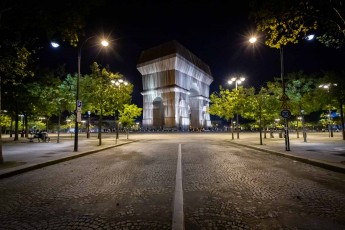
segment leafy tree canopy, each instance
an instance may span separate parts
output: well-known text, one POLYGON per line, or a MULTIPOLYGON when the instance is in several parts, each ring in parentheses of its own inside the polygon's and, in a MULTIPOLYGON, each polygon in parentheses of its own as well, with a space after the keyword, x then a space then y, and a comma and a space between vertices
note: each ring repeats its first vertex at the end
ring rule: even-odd
POLYGON ((317 39, 329 47, 339 48, 343 46, 345 41, 345 22, 344 18, 345 14, 344 8, 342 0, 266 0, 262 1, 252 1, 252 10, 250 17, 255 19, 258 31, 264 32, 266 37, 265 44, 273 48, 279 48, 288 44, 296 44, 301 38, 305 38, 308 34, 317 32, 317 39))

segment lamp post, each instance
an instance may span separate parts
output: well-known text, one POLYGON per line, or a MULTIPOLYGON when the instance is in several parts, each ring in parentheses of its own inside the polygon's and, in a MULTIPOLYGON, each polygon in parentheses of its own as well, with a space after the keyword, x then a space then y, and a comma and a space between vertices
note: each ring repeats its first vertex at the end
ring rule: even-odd
MULTIPOLYGON (((118 99, 116 102, 116 107, 114 113, 115 122, 116 134, 116 144, 119 137, 119 127, 118 114, 119 110, 118 105, 118 99)), ((126 86, 128 85, 128 82, 122 79, 117 79, 119 80, 111 80, 111 82, 112 84, 120 89, 122 84, 126 86)))
MULTIPOLYGON (((290 114, 290 112, 288 109, 287 102, 288 98, 285 91, 284 75, 284 71, 283 52, 283 47, 284 46, 280 45, 280 57, 281 73, 282 89, 283 91, 281 99, 282 101, 282 112, 284 112, 284 114, 290 114)), ((285 139, 285 147, 286 151, 290 151, 289 135, 288 124, 288 119, 285 115, 284 117, 284 121, 285 139)), ((257 41, 256 37, 251 37, 249 40, 249 42, 253 44, 257 42, 257 41)), ((313 36, 308 36, 307 38, 308 40, 312 40, 313 38, 313 36)))
MULTIPOLYGON (((283 51, 283 47, 281 44, 280 49, 280 56, 281 72, 282 90, 283 91, 281 99, 282 101, 282 109, 288 110, 287 102, 288 98, 288 97, 286 94, 285 84, 284 79, 284 66, 283 51)), ((285 139, 285 149, 286 151, 290 151, 289 135, 288 122, 288 118, 286 117, 284 117, 284 121, 285 139)))
POLYGON ((23 114, 19 114, 21 115, 17 115, 21 117, 21 127, 22 125, 21 137, 24 137, 24 120, 23 122, 24 115, 23 114))
MULTIPOLYGON (((228 84, 233 84, 231 83, 235 82, 235 88, 237 92, 238 89, 238 84, 240 84, 246 79, 243 77, 235 76, 237 77, 232 77, 228 82, 228 84)), ((239 139, 239 125, 238 112, 236 115, 236 123, 237 135, 237 139, 239 139)))
MULTIPOLYGON (((76 114, 75 125, 74 152, 77 152, 78 150, 78 132, 79 132, 78 128, 78 124, 81 120, 81 103, 79 100, 80 77, 81 73, 80 69, 81 63, 81 54, 82 48, 86 42, 96 36, 92 36, 83 41, 83 42, 80 46, 78 52, 78 74, 77 78, 76 97, 76 114)), ((100 43, 105 47, 109 45, 110 44, 106 41, 104 40, 100 43)))
POLYGON ((90 119, 91 111, 89 111, 87 112, 88 116, 88 120, 87 133, 87 138, 90 138, 90 119))
POLYGON ((307 142, 307 133, 305 127, 304 111, 305 110, 302 110, 300 111, 301 115, 302 126, 303 136, 304 142, 307 142))
MULTIPOLYGON (((328 120, 329 126, 328 124, 329 137, 333 137, 333 133, 331 121, 331 105, 329 105, 329 109, 328 120)), ((326 89, 328 94, 329 92, 329 90, 331 86, 337 86, 337 84, 325 83, 327 84, 323 84, 319 85, 319 88, 326 89)))

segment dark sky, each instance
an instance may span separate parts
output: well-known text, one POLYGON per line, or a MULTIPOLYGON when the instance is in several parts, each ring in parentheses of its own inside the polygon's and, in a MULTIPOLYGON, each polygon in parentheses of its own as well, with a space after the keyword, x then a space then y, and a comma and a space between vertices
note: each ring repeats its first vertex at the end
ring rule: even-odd
MULTIPOLYGON (((229 1, 181 1, 177 0, 145 1, 121 0, 113 1, 109 0, 106 6, 98 9, 94 9, 87 28, 87 36, 98 34, 104 34, 112 39, 112 46, 111 51, 97 53, 97 62, 103 66, 108 65, 113 72, 121 72, 134 86, 133 102, 142 107, 142 95, 141 76, 136 67, 140 53, 144 50, 161 44, 171 40, 176 40, 209 65, 214 79, 210 92, 217 91, 220 84, 227 87, 227 81, 231 74, 244 74, 247 78, 245 86, 260 86, 276 77, 280 77, 280 59, 279 50, 270 48, 260 43, 254 47, 248 43, 249 36, 255 28, 253 22, 248 18, 249 10, 247 0, 233 2, 229 1)), ((316 41, 308 42, 304 40, 297 45, 286 47, 284 51, 285 73, 302 70, 308 73, 341 66, 343 62, 340 57, 344 57, 345 52, 324 47, 316 41)), ((96 55, 91 53, 85 45, 82 55, 82 73, 88 72, 90 63, 95 59, 96 55)))

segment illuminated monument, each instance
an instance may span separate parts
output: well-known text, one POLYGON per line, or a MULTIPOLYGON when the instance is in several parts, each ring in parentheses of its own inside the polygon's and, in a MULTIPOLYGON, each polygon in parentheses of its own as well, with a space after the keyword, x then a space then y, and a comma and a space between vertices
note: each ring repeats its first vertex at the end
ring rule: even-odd
POLYGON ((143 51, 140 56, 137 67, 142 76, 143 92, 143 119, 142 124, 144 128, 160 129, 171 128, 185 130, 190 129, 207 128, 211 126, 210 116, 208 112, 209 100, 209 87, 213 80, 209 66, 204 63, 197 57, 176 41, 172 41, 143 51))

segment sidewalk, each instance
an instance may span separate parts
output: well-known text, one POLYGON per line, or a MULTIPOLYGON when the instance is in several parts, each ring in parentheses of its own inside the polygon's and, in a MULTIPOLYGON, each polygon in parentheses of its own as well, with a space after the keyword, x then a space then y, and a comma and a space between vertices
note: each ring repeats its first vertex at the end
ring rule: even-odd
MULTIPOLYGON (((127 140, 124 136, 116 141, 114 137, 106 135, 102 136, 102 145, 100 146, 97 137, 91 137, 90 139, 80 136, 78 144, 78 152, 74 152, 74 138, 65 135, 60 139, 60 143, 56 143, 56 137, 51 137, 51 142, 47 143, 31 143, 28 139, 22 138, 16 142, 9 138, 3 137, 3 152, 4 164, 0 164, 0 179, 8 177, 57 163, 94 153, 106 149, 133 142, 134 139, 138 140, 148 138, 152 138, 151 134, 140 133, 138 134, 131 134, 131 139, 127 140)), ((307 142, 304 142, 301 132, 298 139, 296 133, 290 133, 289 137, 290 141, 290 151, 286 151, 285 138, 279 138, 278 132, 271 139, 268 132, 266 139, 262 133, 262 145, 260 145, 259 133, 240 133, 239 140, 234 132, 234 139, 228 141, 231 143, 286 157, 337 172, 345 173, 345 142, 342 138, 341 133, 334 133, 334 137, 329 137, 327 133, 319 133, 308 133, 307 142)), ((217 138, 224 138, 224 133, 201 133, 200 135, 211 135, 217 138)), ((165 135, 181 135, 179 132, 165 135)), ((232 134, 226 133, 230 138, 232 134)), ((155 137, 161 133, 156 133, 155 137)), ((192 133, 190 135, 198 135, 192 133)))
POLYGON ((307 134, 307 142, 304 142, 302 133, 299 133, 299 139, 295 132, 289 132, 289 141, 290 151, 287 151, 287 145, 285 142, 285 138, 279 138, 278 133, 274 133, 274 138, 270 138, 270 134, 266 133, 266 138, 264 138, 264 133, 262 133, 262 145, 260 145, 260 138, 259 133, 240 133, 240 139, 236 139, 238 134, 234 133, 234 140, 230 140, 235 144, 247 147, 290 158, 299 161, 334 171, 345 173, 345 140, 342 140, 342 134, 339 132, 335 132, 333 137, 329 137, 329 134, 324 132, 312 132, 307 134))
POLYGON ((60 143, 57 143, 57 137, 51 137, 51 141, 47 143, 39 142, 35 141, 34 144, 25 138, 19 138, 19 141, 14 142, 9 138, 3 138, 3 152, 4 164, 0 165, 0 179, 8 177, 50 165, 76 158, 121 145, 133 142, 133 141, 125 139, 118 139, 116 143, 115 137, 102 137, 102 145, 99 145, 99 140, 94 137, 87 139, 83 137, 78 140, 78 151, 74 153, 74 138, 67 136, 60 137, 60 143))

